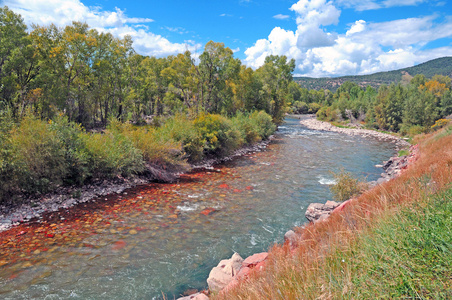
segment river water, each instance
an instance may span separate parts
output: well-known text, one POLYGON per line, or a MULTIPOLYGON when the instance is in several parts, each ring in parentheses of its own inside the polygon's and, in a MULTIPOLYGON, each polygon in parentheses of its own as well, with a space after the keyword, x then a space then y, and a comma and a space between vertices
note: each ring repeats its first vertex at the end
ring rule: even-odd
POLYGON ((251 153, 210 169, 184 175, 176 184, 152 184, 129 190, 125 193, 104 198, 44 217, 40 222, 20 226, 0 234, 0 298, 8 299, 158 299, 165 295, 169 299, 176 298, 188 289, 205 289, 209 271, 222 259, 229 258, 235 250, 243 257, 267 250, 273 243, 282 243, 285 231, 305 222, 304 213, 310 203, 332 200, 328 185, 333 183, 332 173, 343 169, 369 181, 377 179, 383 169, 374 167, 395 153, 394 144, 373 139, 310 130, 300 125, 298 119, 288 119, 279 129, 275 139, 263 152, 251 153))

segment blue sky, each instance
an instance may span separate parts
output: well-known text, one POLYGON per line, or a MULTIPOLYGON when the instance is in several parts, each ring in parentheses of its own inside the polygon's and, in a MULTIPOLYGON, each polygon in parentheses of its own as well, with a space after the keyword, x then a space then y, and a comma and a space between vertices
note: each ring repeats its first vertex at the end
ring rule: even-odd
POLYGON ((122 37, 127 33, 134 39, 134 47, 139 54, 161 57, 189 50, 198 55, 209 40, 225 43, 245 65, 256 68, 263 64, 266 55, 285 55, 296 60, 295 75, 316 77, 365 74, 412 66, 438 57, 452 56, 452 2, 440 0, 302 0, 298 1, 280 0, 204 0, 130 1, 108 0, 3 0, 3 4, 22 15, 27 24, 47 25, 53 23, 60 27, 70 24, 72 20, 87 22, 91 27, 122 37))

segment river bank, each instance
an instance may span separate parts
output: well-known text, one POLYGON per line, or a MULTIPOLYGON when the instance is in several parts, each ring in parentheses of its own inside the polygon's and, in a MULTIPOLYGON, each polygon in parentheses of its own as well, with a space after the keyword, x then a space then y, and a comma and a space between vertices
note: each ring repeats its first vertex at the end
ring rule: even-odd
MULTIPOLYGON (((209 289, 192 295, 180 298, 177 300, 200 300, 209 299, 207 295, 213 293, 227 299, 229 292, 239 286, 241 282, 246 281, 251 278, 258 278, 263 270, 265 275, 266 264, 269 253, 263 252, 250 255, 246 259, 241 258, 239 253, 235 253, 230 259, 225 259, 220 261, 217 266, 212 269, 207 280, 209 289)), ((379 179, 368 183, 369 190, 376 186, 398 177, 419 157, 419 149, 418 145, 411 146, 408 142, 392 135, 370 130, 360 129, 341 128, 333 126, 326 122, 319 121, 312 117, 300 121, 300 124, 310 129, 314 130, 336 132, 353 136, 361 136, 365 138, 375 138, 380 141, 391 142, 396 145, 396 149, 405 148, 410 146, 408 155, 402 156, 395 155, 383 162, 381 166, 384 171, 379 179)), ((352 199, 342 202, 327 201, 326 204, 318 203, 311 203, 308 207, 304 216, 308 222, 312 224, 322 221, 326 221, 333 212, 342 212, 352 199)), ((284 237, 284 244, 288 245, 293 253, 299 244, 303 237, 303 233, 308 223, 296 229, 287 231, 284 237)))
POLYGON ((30 222, 1 233, 0 248, 0 293, 11 298, 42 298, 50 292, 54 297, 67 298, 72 291, 83 298, 95 298, 102 295, 111 299, 137 298, 160 299, 163 292, 169 298, 177 297, 190 289, 204 290, 210 270, 221 260, 237 252, 244 258, 268 250, 269 245, 282 242, 286 230, 304 223, 304 211, 311 202, 320 202, 330 198, 328 185, 333 179, 329 170, 338 171, 343 168, 357 176, 375 180, 380 176, 381 169, 374 167, 394 154, 394 144, 385 142, 311 130, 301 126, 298 119, 288 118, 276 133, 275 138, 265 150, 240 156, 225 163, 184 175, 174 183, 153 183, 128 190, 124 193, 101 197, 98 201, 84 203, 66 210, 46 214, 40 223, 30 222))
POLYGON ((397 136, 372 130, 365 129, 359 128, 343 128, 335 126, 327 122, 317 120, 314 115, 310 115, 309 118, 300 121, 300 124, 310 129, 324 131, 336 132, 339 133, 354 136, 358 135, 359 136, 376 138, 379 140, 392 142, 396 144, 397 148, 402 148, 409 147, 411 144, 397 136))
POLYGON ((90 184, 80 186, 60 187, 54 192, 38 197, 24 199, 16 202, 10 201, 9 203, 0 205, 0 232, 7 230, 14 226, 24 223, 35 221, 39 221, 44 213, 55 212, 61 209, 69 209, 76 205, 92 201, 96 201, 97 198, 113 194, 122 194, 127 195, 127 190, 137 186, 147 184, 158 181, 161 182, 174 182, 183 174, 194 171, 204 169, 210 169, 214 165, 229 161, 236 157, 244 155, 251 152, 259 152, 266 148, 272 137, 250 146, 242 147, 229 156, 214 158, 207 158, 200 162, 189 166, 184 172, 169 172, 155 169, 155 171, 160 173, 160 177, 145 175, 147 176, 119 177, 109 180, 99 180, 90 184))
MULTIPOLYGON (((322 221, 312 222, 304 228, 295 228, 293 242, 275 246, 270 250, 264 269, 227 291, 213 296, 212 299, 302 299, 376 298, 449 298, 452 294, 450 287, 450 277, 444 270, 450 270, 450 237, 446 229, 450 225, 451 191, 450 187, 451 177, 449 166, 452 159, 450 148, 452 143, 451 126, 439 132, 424 136, 418 147, 419 151, 409 168, 405 168, 400 176, 365 193, 344 205, 330 209, 337 212, 322 221)), ((389 160, 385 167, 390 168, 394 160, 389 160)))

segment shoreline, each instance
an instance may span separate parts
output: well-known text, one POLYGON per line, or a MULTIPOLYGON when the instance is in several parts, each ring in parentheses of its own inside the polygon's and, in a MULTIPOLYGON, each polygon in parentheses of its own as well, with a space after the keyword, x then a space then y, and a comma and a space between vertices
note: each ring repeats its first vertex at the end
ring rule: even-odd
MULTIPOLYGON (((382 141, 392 142, 396 144, 396 149, 405 148, 409 147, 411 154, 400 157, 396 154, 384 161, 382 167, 384 171, 381 176, 377 181, 368 182, 368 191, 376 186, 399 176, 418 156, 418 145, 412 145, 406 141, 398 137, 392 135, 371 130, 364 129, 342 128, 336 127, 327 122, 319 121, 315 119, 315 115, 310 115, 305 119, 300 121, 300 124, 310 129, 322 131, 330 131, 355 136, 359 135, 368 138, 376 138, 382 141)), ((268 256, 268 252, 252 254, 245 259, 241 258, 239 253, 234 253, 232 257, 221 260, 217 266, 211 269, 207 281, 208 289, 189 296, 177 298, 179 300, 199 299, 202 300, 209 299, 210 292, 214 292, 225 295, 229 290, 239 284, 239 280, 245 279, 250 276, 250 272, 254 269, 258 272, 265 267, 265 261, 268 256), (234 272, 224 271, 229 268, 234 270, 234 272)), ((307 221, 300 227, 303 228, 306 224, 324 221, 335 211, 340 211, 353 200, 353 198, 342 202, 328 201, 325 204, 321 203, 311 203, 308 207, 304 215, 307 221)), ((300 234, 292 228, 287 231, 284 236, 284 244, 288 244, 292 250, 297 245, 300 234)), ((292 116, 300 119, 302 117, 292 116)))
POLYGON ((315 115, 306 115, 309 117, 300 121, 300 124, 310 129, 322 131, 336 132, 353 136, 358 136, 375 138, 382 141, 389 141, 395 143, 397 149, 405 148, 411 146, 411 144, 399 137, 389 134, 373 130, 357 128, 343 128, 337 127, 333 125, 328 122, 316 120, 315 115))
MULTIPOLYGON (((60 209, 68 209, 80 204, 92 201, 97 201, 96 198, 115 194, 126 193, 127 190, 138 186, 160 181, 158 178, 154 178, 144 175, 127 178, 119 177, 108 180, 100 180, 87 185, 79 186, 59 187, 53 192, 38 197, 22 198, 19 203, 9 203, 0 205, 0 232, 6 231, 21 224, 25 224, 36 221, 40 223, 45 213, 52 213, 56 212, 60 209)), ((242 156, 248 153, 261 151, 266 148, 273 138, 271 135, 268 139, 257 143, 253 145, 243 147, 234 151, 231 155, 218 158, 207 158, 196 164, 192 164, 183 172, 168 173, 166 177, 175 180, 181 175, 198 170, 207 169, 212 169, 214 165, 228 161, 236 157, 242 156)))

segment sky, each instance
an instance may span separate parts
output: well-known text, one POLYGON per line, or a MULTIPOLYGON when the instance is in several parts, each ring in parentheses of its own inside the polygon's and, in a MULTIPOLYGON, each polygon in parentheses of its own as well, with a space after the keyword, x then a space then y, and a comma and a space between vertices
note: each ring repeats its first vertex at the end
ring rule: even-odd
POLYGON ((452 56, 452 0, 302 0, 298 1, 280 0, 138 0, 132 1, 104 0, 5 0, 0 2, 22 16, 26 24, 48 25, 52 23, 60 27, 70 25, 72 21, 86 22, 89 26, 103 32, 109 32, 118 37, 132 36, 136 52, 143 55, 162 57, 179 53, 189 50, 195 55, 202 53, 204 45, 211 40, 224 43, 246 65, 255 69, 261 66, 268 55, 284 55, 296 61, 295 76, 328 77, 369 74, 412 66, 439 57, 452 56))

